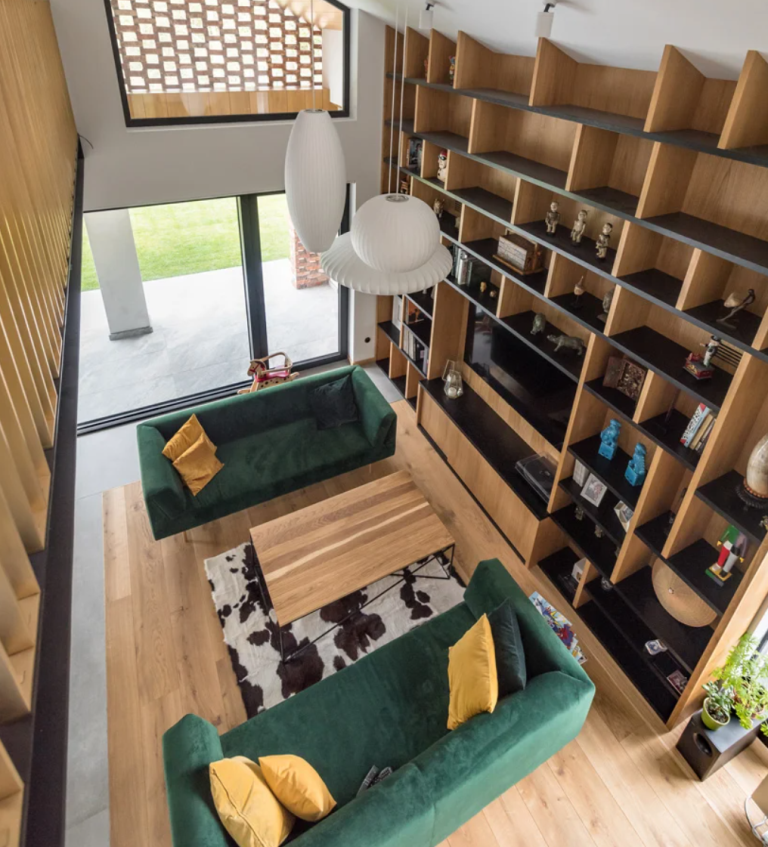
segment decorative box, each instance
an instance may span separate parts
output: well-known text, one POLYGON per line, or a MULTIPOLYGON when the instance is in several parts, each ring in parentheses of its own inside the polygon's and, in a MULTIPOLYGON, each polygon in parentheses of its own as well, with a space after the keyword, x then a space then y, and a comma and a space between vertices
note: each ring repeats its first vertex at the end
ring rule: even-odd
POLYGON ((508 234, 499 238, 498 242, 496 258, 506 265, 523 274, 530 274, 539 271, 543 266, 543 251, 538 245, 516 234, 508 234))
POLYGON ((639 399, 647 372, 645 368, 626 358, 610 357, 603 382, 603 386, 617 389, 635 402, 639 399))

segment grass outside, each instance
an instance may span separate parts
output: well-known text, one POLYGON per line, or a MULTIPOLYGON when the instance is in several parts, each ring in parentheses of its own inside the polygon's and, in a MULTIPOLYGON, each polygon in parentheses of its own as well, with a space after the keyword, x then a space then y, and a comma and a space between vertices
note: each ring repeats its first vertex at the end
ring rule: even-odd
MULTIPOLYGON (((147 281, 241 266, 241 254, 237 203, 234 197, 204 201, 137 208, 130 211, 137 253, 143 282, 147 281)), ((263 261, 288 258, 290 254, 290 243, 287 206, 284 193, 259 198, 260 233, 263 261)), ((97 290, 99 286, 87 233, 84 228, 82 274, 82 291, 97 290)))

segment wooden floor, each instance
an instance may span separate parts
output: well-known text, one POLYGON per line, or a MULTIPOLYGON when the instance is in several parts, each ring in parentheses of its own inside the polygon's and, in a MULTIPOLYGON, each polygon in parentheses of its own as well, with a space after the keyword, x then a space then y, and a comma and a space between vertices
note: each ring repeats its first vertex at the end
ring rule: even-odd
MULTIPOLYGON (((161 734, 186 713, 194 712, 212 721, 222 733, 246 719, 203 571, 203 559, 245 542, 250 527, 371 480, 370 471, 362 470, 322 483, 193 531, 191 544, 180 537, 153 542, 138 483, 107 492, 104 497, 111 847, 171 847, 164 791, 161 734)), ((708 781, 700 784, 674 748, 681 727, 669 733, 572 611, 570 615, 589 659, 585 668, 598 687, 594 706, 579 738, 452 835, 441 847, 684 847, 725 847, 756 844, 744 819, 743 800, 768 772, 766 750, 758 742, 708 781)), ((528 571, 416 428, 414 412, 402 401, 394 405, 399 417, 397 456, 373 468, 376 476, 407 468, 456 539, 458 564, 467 576, 479 559, 499 557, 528 594, 537 588, 564 611, 567 605, 539 570, 528 571)))

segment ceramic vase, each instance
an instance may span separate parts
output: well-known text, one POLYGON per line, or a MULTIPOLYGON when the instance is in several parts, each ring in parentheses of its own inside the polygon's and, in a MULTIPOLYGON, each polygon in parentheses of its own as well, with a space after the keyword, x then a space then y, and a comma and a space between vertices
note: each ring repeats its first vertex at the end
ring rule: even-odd
POLYGON ((748 461, 746 476, 746 484, 748 488, 755 496, 768 499, 768 434, 766 434, 757 444, 753 450, 748 461))

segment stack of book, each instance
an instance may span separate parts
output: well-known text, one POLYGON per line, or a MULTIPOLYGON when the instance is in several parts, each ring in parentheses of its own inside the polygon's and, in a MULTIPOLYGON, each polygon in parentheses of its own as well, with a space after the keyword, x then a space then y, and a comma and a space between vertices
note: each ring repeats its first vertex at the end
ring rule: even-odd
POLYGON ((703 451, 709 437, 716 421, 716 417, 712 410, 704 404, 700 403, 691 418, 680 440, 683 445, 699 453, 703 451))

